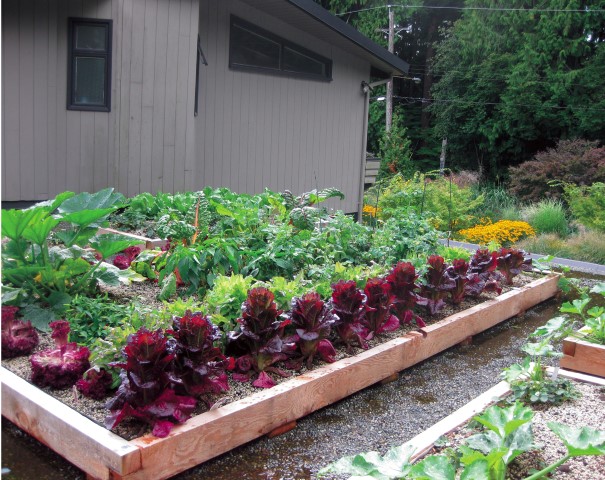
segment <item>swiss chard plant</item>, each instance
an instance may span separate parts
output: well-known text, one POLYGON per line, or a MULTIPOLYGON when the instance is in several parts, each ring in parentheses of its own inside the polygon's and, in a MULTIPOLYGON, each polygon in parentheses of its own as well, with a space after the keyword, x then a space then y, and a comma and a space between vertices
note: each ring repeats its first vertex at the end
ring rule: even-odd
POLYGON ((106 408, 110 411, 104 425, 110 430, 127 418, 135 418, 148 423, 153 427, 152 434, 158 437, 167 437, 175 422, 182 423, 189 418, 196 404, 195 397, 178 395, 171 386, 170 373, 175 354, 168 351, 167 339, 161 330, 152 331, 142 328, 129 337, 127 345, 124 349, 125 362, 114 365, 123 369, 121 373, 121 383, 115 396, 107 402, 106 408))
POLYGON ((446 273, 446 265, 443 257, 436 255, 432 255, 427 258, 428 268, 422 280, 420 295, 424 298, 420 301, 416 303, 425 306, 430 314, 434 315, 440 311, 445 305, 444 299, 455 286, 455 282, 446 273))
POLYGON ((353 345, 365 349, 369 348, 366 339, 368 332, 362 322, 363 317, 365 313, 366 300, 366 296, 362 291, 358 289, 355 281, 340 281, 332 286, 333 293, 331 302, 333 311, 338 318, 334 325, 334 330, 338 338, 349 353, 353 351, 353 345))
POLYGON ((416 283, 418 277, 414 265, 408 262, 398 262, 386 278, 391 286, 392 300, 391 308, 393 312, 397 317, 401 324, 411 323, 414 319, 419 327, 425 327, 426 325, 422 319, 413 313, 413 309, 420 298, 418 294, 420 287, 416 283))
POLYGON ((380 278, 374 278, 367 281, 364 291, 367 299, 364 314, 362 318, 362 323, 369 332, 366 338, 368 340, 381 333, 393 331, 400 327, 399 319, 395 315, 391 314, 391 308, 393 297, 391 284, 386 279, 380 278))
POLYGON ((331 363, 335 361, 336 353, 333 346, 329 340, 332 328, 337 320, 336 316, 332 311, 330 305, 322 301, 318 293, 311 292, 292 300, 291 309, 287 316, 296 332, 294 339, 300 356, 291 360, 288 365, 295 369, 300 369, 304 361, 309 369, 316 355, 319 354, 324 361, 331 363))
POLYGON ((288 355, 294 351, 294 344, 284 340, 284 328, 290 324, 290 320, 280 318, 282 311, 277 309, 273 293, 263 287, 250 289, 246 300, 242 305, 242 316, 236 320, 240 329, 229 333, 228 337, 227 352, 236 356, 234 379, 238 381, 249 381, 256 377, 252 384, 257 387, 269 388, 275 385, 275 381, 268 375, 268 371, 281 376, 287 376, 286 372, 273 366, 277 362, 288 359, 288 355))
POLYGON ((89 358, 90 353, 88 347, 80 347, 74 342, 67 342, 70 329, 68 321, 59 320, 49 323, 52 330, 51 336, 55 343, 55 347, 39 351, 30 357, 32 372, 31 379, 33 383, 39 386, 46 386, 57 389, 67 388, 74 385, 90 367, 89 358))
POLYGON ((510 248, 501 248, 497 253, 497 270, 505 277, 507 285, 513 285, 513 278, 518 275, 523 271, 532 271, 532 260, 524 251, 510 248))
POLYGON ((224 356, 219 348, 213 344, 222 338, 218 327, 211 322, 210 317, 198 312, 187 311, 182 317, 174 317, 171 333, 174 340, 170 345, 170 349, 174 355, 173 369, 169 372, 169 377, 177 393, 198 397, 208 394, 225 392, 229 389, 226 370, 234 368, 234 360, 224 356))
POLYGON ((18 307, 2 305, 1 310, 2 310, 1 325, 1 353, 2 359, 13 358, 19 356, 28 355, 38 345, 39 339, 38 335, 31 322, 17 319, 16 314, 19 309, 18 307))

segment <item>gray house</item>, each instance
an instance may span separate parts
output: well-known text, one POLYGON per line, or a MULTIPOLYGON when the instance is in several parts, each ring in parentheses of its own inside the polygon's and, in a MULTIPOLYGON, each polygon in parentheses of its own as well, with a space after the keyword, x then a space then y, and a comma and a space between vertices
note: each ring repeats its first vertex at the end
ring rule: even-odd
POLYGON ((368 82, 406 73, 407 65, 310 0, 2 0, 2 201, 49 199, 61 191, 94 191, 111 185, 128 196, 143 192, 198 190, 207 185, 228 187, 239 192, 260 192, 266 187, 278 191, 289 189, 295 193, 331 186, 341 189, 347 198, 337 206, 348 212, 358 211, 364 172, 368 82))

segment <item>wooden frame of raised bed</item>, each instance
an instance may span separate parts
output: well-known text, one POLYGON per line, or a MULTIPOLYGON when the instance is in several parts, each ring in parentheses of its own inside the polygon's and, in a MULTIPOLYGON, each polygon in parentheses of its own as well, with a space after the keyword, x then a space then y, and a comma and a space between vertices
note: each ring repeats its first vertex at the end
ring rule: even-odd
POLYGON ((5 369, 0 368, 0 379, 2 383, 2 415, 83 470, 93 479, 165 479, 284 426, 292 426, 296 420, 371 385, 393 376, 405 369, 465 340, 554 296, 557 291, 558 275, 549 275, 444 319, 421 330, 408 333, 357 355, 318 368, 240 400, 201 414, 174 428, 167 438, 157 438, 149 434, 130 441, 126 441, 81 415, 5 369))
POLYGON ((605 345, 601 345, 585 341, 580 338, 572 337, 568 337, 562 341, 563 351, 563 356, 560 361, 561 367, 567 369, 598 376, 605 377, 605 345))

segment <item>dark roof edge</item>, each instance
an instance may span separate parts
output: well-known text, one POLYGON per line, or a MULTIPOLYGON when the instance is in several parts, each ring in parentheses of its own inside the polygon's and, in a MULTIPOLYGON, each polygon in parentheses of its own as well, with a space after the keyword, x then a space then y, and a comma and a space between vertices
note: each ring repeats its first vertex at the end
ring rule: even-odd
POLYGON ((353 27, 332 14, 316 3, 312 0, 286 0, 291 4, 302 10, 306 13, 327 26, 334 31, 340 34, 371 54, 389 65, 399 72, 407 74, 409 69, 409 64, 403 60, 366 37, 353 27))

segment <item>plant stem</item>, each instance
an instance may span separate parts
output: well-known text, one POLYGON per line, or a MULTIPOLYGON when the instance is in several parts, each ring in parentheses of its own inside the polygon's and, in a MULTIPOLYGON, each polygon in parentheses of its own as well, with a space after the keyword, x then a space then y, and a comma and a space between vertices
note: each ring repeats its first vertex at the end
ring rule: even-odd
POLYGON ((558 467, 563 464, 572 457, 569 453, 567 455, 558 461, 546 467, 542 470, 530 476, 525 478, 524 480, 538 480, 558 467))

